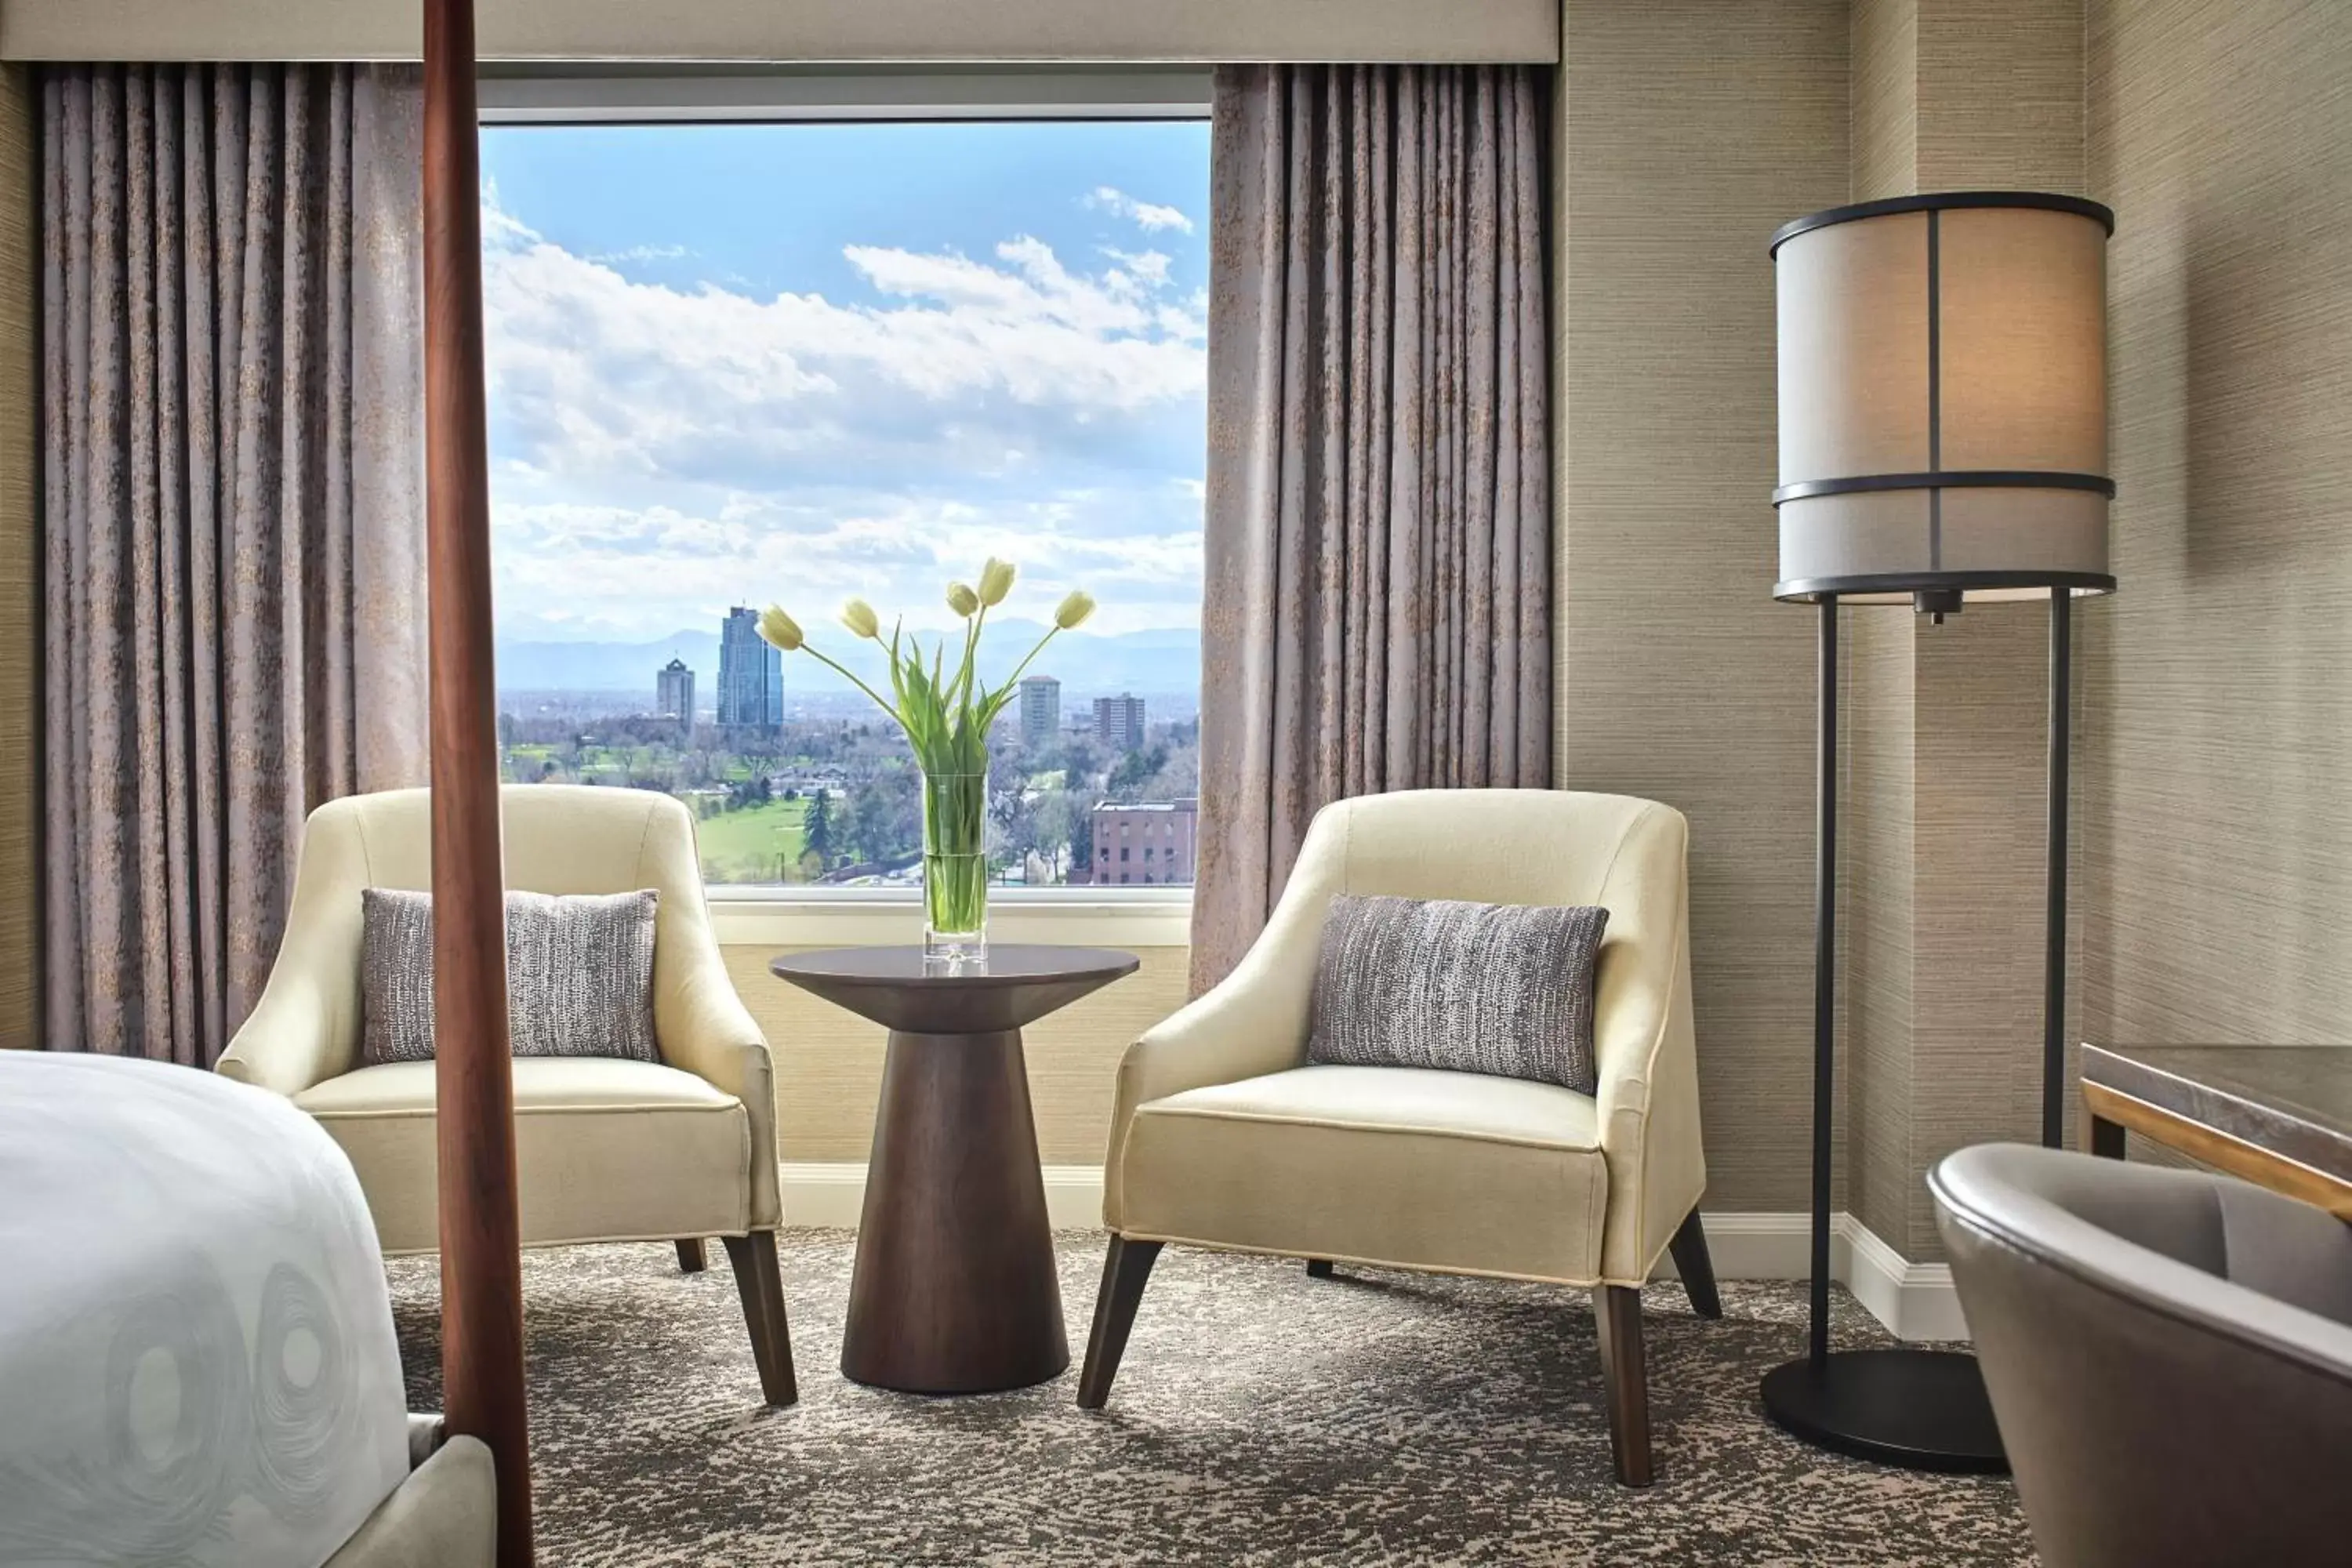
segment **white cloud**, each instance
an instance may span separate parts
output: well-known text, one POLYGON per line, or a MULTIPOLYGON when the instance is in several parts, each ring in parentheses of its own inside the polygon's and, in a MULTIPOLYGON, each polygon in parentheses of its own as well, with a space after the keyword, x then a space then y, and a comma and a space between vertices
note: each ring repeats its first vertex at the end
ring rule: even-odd
POLYGON ((620 250, 595 254, 591 259, 607 262, 647 262, 682 259, 690 254, 687 247, 677 244, 646 245, 632 246, 620 250))
POLYGON ((1104 603, 1099 632, 1193 623, 1198 616, 1202 550, 1196 501, 1161 510, 1147 531, 1110 533, 1095 527, 1101 515, 1139 510, 1143 498, 1093 492, 1069 492, 1003 506, 875 495, 828 507, 737 495, 706 517, 661 503, 639 509, 600 503, 499 500, 492 512, 496 588, 502 612, 511 607, 542 628, 571 627, 575 635, 652 637, 713 620, 731 603, 782 600, 806 619, 821 620, 853 594, 869 598, 890 617, 904 613, 909 626, 934 630, 955 623, 940 594, 950 578, 968 578, 990 554, 1016 562, 1023 572, 1007 613, 1038 621, 1068 589, 1085 586, 1104 603))
POLYGON ((492 402, 519 449, 503 454, 541 468, 753 481, 866 463, 908 446, 994 454, 1101 444, 1103 427, 1134 423, 1203 392, 1205 323, 1195 303, 1151 302, 1137 263, 1092 276, 1070 272, 1047 245, 1024 236, 999 244, 992 259, 863 245, 845 247, 845 258, 887 303, 871 306, 787 292, 764 300, 708 284, 688 289, 629 279, 604 263, 564 249, 496 210, 486 214, 485 276, 492 402))
POLYGON ((1104 185, 1097 187, 1081 199, 1085 206, 1132 221, 1148 232, 1171 228, 1186 234, 1193 232, 1193 221, 1176 207, 1143 202, 1114 187, 1104 185))
POLYGON ((1108 275, 1107 282, 1116 288, 1132 285, 1154 290, 1169 286, 1171 280, 1171 257, 1158 251, 1129 252, 1104 246, 1100 252, 1120 264, 1121 270, 1108 275))
POLYGON ((1089 270, 1029 235, 1008 238, 983 255, 850 244, 840 253, 862 288, 761 298, 714 283, 675 286, 632 279, 612 265, 616 257, 667 252, 656 245, 602 258, 572 252, 498 207, 486 191, 484 261, 492 419, 494 565, 501 623, 543 635, 652 638, 711 622, 730 604, 780 599, 819 617, 854 593, 931 627, 948 621, 940 586, 998 553, 1024 568, 1013 612, 1037 618, 1071 586, 1098 595, 1101 631, 1198 624, 1201 577, 1200 412, 1204 383, 1205 300, 1179 291, 1162 252, 1104 250, 1089 270))

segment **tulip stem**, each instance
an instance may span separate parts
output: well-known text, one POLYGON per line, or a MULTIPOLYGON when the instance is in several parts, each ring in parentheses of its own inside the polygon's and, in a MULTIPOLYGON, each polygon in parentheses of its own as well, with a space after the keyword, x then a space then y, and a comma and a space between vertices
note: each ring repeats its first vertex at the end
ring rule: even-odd
POLYGON ((905 720, 901 713, 853 672, 804 640, 801 649, 833 668, 853 683, 887 713, 904 727, 905 720))
POLYGON ((1016 668, 1011 677, 993 695, 1000 705, 1003 698, 1012 691, 1029 665, 1060 630, 1059 626, 1048 629, 1045 634, 1016 668))

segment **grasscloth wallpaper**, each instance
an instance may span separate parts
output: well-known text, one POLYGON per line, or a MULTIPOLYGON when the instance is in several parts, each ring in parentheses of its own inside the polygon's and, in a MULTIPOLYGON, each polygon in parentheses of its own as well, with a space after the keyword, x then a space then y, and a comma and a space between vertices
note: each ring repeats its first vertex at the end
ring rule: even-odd
POLYGON ((1843 202, 1848 190, 1848 8, 1844 1, 1568 0, 1555 163, 1558 783, 1659 798, 1690 817, 1695 1003, 1711 1210, 1798 1210, 1807 1203, 1811 1058, 1814 616, 1774 602, 1775 346, 1769 235, 1788 217, 1843 202))
MULTIPOLYGON (((1937 627, 1900 608, 1847 611, 1848 703, 1843 1023, 1852 1066, 1844 1095, 1852 1129, 1846 1152, 1851 1206, 1869 1228, 1913 1259, 1940 1256, 1924 1173, 1951 1149, 1990 1138, 2034 1139, 2039 1123, 2047 613, 2042 605, 1978 606, 1937 627)), ((1963 188, 2082 190, 2081 0, 1855 0, 1853 9, 1853 200, 1963 188)))
POLYGON ((2116 564, 2122 586, 2086 648, 2085 1035, 2122 1042, 2352 1041, 2352 30, 2343 6, 2325 0, 2092 0, 2088 31, 2087 152, 2092 194, 2119 212, 2109 271, 2116 564))
MULTIPOLYGON (((1912 1154, 1902 1189, 1908 1226, 1882 1234, 1913 1260, 1942 1257, 1924 1175, 1948 1152, 1990 1138, 2036 1140, 2040 1125, 2046 836, 2047 608, 2032 606, 1986 606, 1939 627, 1916 624, 1916 898, 1912 1154)), ((2006 188, 2083 193, 2082 0, 1919 0, 1916 149, 1917 189, 2006 188)), ((2104 605, 2085 607, 2079 619, 2095 621, 2104 605)))

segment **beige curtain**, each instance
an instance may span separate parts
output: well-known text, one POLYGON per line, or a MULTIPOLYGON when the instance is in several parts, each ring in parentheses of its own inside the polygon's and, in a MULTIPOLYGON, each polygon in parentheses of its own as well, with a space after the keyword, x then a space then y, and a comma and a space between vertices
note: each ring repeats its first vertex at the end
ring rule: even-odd
POLYGON ((1339 797, 1413 787, 1549 785, 1551 755, 1549 502, 1540 85, 1532 68, 1247 66, 1220 70, 1214 103, 1201 835, 1191 958, 1196 992, 1222 978, 1260 931, 1316 810, 1339 797))
POLYGON ((51 1045, 210 1065, 257 997, 275 954, 303 819, 311 806, 341 793, 423 782, 425 774, 418 92, 411 68, 267 66, 48 68, 43 85, 45 586, 45 1035, 51 1045))

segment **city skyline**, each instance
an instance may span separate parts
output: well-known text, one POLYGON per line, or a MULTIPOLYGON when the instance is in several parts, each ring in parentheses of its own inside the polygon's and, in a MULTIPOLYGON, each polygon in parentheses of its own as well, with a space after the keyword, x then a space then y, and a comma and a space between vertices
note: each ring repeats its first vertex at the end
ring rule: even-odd
MULTIPOLYGON (((757 613, 748 606, 733 606, 721 621, 714 645, 719 667, 709 706, 698 701, 702 673, 673 647, 667 659, 653 670, 655 696, 646 715, 694 721, 706 714, 721 725, 781 724, 793 706, 835 698, 851 712, 862 711, 865 696, 847 684, 822 679, 795 690, 783 682, 782 653, 757 637, 757 613), (730 674, 730 647, 739 650, 742 670, 730 674), (736 687, 749 680, 740 702, 729 695, 736 687)), ((1107 743, 1125 748, 1148 729, 1150 694, 1124 689, 1115 695, 1088 695, 1076 722, 1080 730, 1107 743)), ((1053 673, 1040 671, 1021 679, 1018 703, 1011 715, 1025 744, 1036 747, 1060 736, 1065 681, 1053 673)), ((602 689, 512 685, 501 671, 500 691, 589 696, 602 689)), ((639 711, 625 701, 616 711, 639 711)), ((1180 716, 1190 717, 1193 710, 1180 706, 1180 716)))

